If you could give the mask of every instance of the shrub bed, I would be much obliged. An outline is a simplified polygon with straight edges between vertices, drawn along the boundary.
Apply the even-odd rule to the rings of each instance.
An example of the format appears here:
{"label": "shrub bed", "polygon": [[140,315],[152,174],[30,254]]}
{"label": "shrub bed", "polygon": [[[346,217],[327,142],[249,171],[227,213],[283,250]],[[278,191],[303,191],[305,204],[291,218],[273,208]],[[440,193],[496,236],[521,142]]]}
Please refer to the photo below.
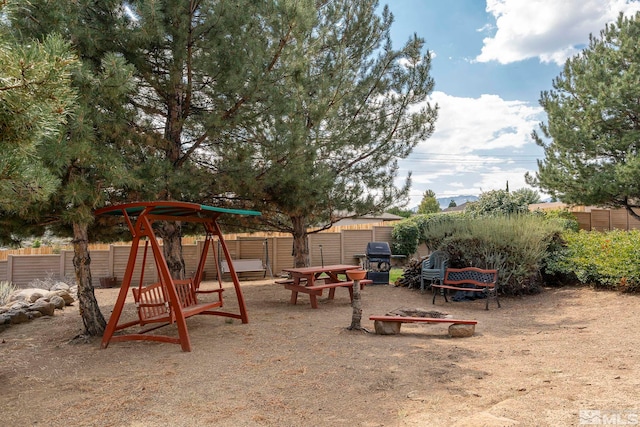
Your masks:
{"label": "shrub bed", "polygon": [[564,246],[549,255],[544,272],[559,283],[574,282],[602,288],[636,292],[640,290],[640,230],[623,231],[619,230],[605,232],[590,232],[584,231],[563,233]]}
{"label": "shrub bed", "polygon": [[454,267],[463,267],[472,266],[489,269],[497,269],[499,273],[499,285],[501,294],[515,295],[539,292],[542,282],[541,270],[544,265],[548,249],[563,231],[564,223],[552,220],[547,220],[545,216],[528,214],[514,215],[479,216],[440,214],[414,220],[414,224],[420,224],[421,233],[418,237],[420,242],[425,242],[430,250],[445,250],[450,256],[449,266]]}

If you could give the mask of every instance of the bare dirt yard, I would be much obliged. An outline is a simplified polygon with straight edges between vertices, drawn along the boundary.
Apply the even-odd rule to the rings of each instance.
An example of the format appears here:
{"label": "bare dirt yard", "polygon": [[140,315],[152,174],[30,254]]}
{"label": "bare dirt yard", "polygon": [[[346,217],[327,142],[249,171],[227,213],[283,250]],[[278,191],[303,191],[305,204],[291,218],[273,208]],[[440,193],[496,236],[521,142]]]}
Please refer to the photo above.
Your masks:
{"label": "bare dirt yard", "polygon": [[[640,296],[573,288],[546,289],[540,295],[502,299],[502,307],[484,311],[484,301],[444,303],[440,298],[433,307],[430,294],[393,286],[368,286],[362,293],[364,327],[373,331],[369,315],[380,315],[397,308],[408,307],[446,312],[457,318],[478,320],[473,338],[449,338],[446,325],[404,324],[400,335],[386,336],[347,330],[352,314],[347,291],[339,288],[333,301],[322,296],[318,310],[310,309],[308,295],[300,295],[297,306],[289,303],[290,292],[270,281],[243,281],[250,322],[246,324],[216,316],[198,316],[187,320],[193,348],[191,353],[182,352],[179,345],[144,342],[111,343],[107,349],[101,349],[97,340],[89,344],[68,344],[69,340],[82,330],[77,307],[69,307],[52,317],[12,326],[0,334],[0,423],[4,426],[46,425],[51,426],[398,426],[569,426],[638,422],[640,379],[640,334],[638,330]],[[96,289],[96,295],[107,319],[116,298],[118,289]],[[229,310],[234,306],[233,290],[225,292]]]}

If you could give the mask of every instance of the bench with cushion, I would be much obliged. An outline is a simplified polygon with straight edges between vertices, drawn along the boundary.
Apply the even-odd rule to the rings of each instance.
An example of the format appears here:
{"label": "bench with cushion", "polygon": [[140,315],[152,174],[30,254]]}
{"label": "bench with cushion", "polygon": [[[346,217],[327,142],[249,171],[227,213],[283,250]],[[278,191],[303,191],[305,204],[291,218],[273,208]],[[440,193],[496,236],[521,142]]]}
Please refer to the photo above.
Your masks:
{"label": "bench with cushion", "polygon": [[498,306],[500,309],[500,303],[497,292],[497,270],[487,270],[474,267],[460,268],[462,269],[446,268],[444,279],[441,284],[435,283],[431,285],[433,290],[433,297],[432,304],[435,304],[436,295],[440,292],[448,303],[447,292],[451,290],[462,292],[481,293],[486,299],[485,309],[488,310],[489,300],[491,298],[495,299]]}

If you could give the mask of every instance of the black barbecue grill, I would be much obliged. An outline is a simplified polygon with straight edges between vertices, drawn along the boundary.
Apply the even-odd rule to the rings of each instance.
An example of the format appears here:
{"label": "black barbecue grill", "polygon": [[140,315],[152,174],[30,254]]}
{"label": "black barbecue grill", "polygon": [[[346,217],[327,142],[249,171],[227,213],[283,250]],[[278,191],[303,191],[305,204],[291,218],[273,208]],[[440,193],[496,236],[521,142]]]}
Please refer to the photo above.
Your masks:
{"label": "black barbecue grill", "polygon": [[368,242],[366,250],[366,261],[367,279],[373,280],[373,284],[389,284],[389,271],[391,267],[391,251],[388,242]]}

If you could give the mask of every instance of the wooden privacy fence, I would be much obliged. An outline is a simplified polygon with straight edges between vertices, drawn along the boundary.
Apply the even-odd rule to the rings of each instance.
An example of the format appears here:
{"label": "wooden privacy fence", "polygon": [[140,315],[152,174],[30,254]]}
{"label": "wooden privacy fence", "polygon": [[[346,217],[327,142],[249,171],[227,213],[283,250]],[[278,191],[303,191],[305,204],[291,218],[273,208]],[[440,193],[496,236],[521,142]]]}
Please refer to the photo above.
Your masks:
{"label": "wooden privacy fence", "polygon": [[594,231],[624,230],[640,229],[640,221],[629,214],[626,209],[592,209],[590,211],[582,212],[572,212],[578,221],[580,230]]}
{"label": "wooden privacy fence", "polygon": [[[364,253],[368,242],[375,241],[384,241],[390,243],[393,226],[374,226],[367,229],[344,229],[339,232],[320,233],[309,235],[310,265],[354,263],[360,263],[355,255]],[[8,255],[7,259],[0,261],[0,281],[7,281],[19,286],[24,286],[37,279],[75,277],[73,258],[74,254],[72,250],[62,250],[56,254],[34,255]],[[234,240],[228,240],[225,235],[225,241],[234,259],[261,259],[268,270],[277,276],[283,268],[293,267],[292,245],[293,237],[239,237]],[[114,277],[118,280],[122,278],[127,262],[131,245],[109,245],[106,249],[90,250],[93,286],[99,286],[101,278]],[[188,275],[197,268],[197,261],[202,250],[203,241],[197,241],[192,244],[183,244],[183,255]],[[206,279],[211,280],[218,274],[219,262],[210,253],[205,266]],[[153,263],[147,263],[144,273],[144,285],[158,281],[157,272]],[[142,256],[143,251],[139,251],[132,282],[138,283],[141,276]],[[263,278],[264,271],[240,273],[245,278]]]}

